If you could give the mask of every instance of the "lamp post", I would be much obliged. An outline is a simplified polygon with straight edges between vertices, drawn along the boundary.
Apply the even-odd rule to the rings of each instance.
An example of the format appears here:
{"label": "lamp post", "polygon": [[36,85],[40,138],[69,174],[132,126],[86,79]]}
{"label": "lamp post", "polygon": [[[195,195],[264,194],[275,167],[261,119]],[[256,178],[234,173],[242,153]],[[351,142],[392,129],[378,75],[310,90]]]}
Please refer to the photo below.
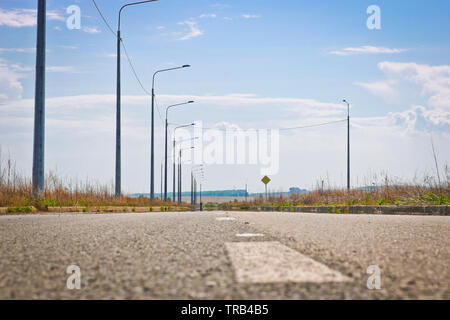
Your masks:
{"label": "lamp post", "polygon": [[342,101],[347,104],[347,190],[349,191],[351,187],[350,184],[350,121],[349,106],[350,106],[349,102],[345,99]]}
{"label": "lamp post", "polygon": [[166,108],[165,128],[165,153],[164,172],[164,201],[167,201],[167,171],[168,173],[167,167],[168,147],[167,137],[168,135],[168,110],[174,107],[194,103],[194,101],[187,101],[187,102],[171,105]]}
{"label": "lamp post", "polygon": [[176,145],[177,143],[181,143],[187,141],[192,141],[198,139],[199,139],[199,137],[195,137],[191,139],[185,139],[180,141],[176,141],[175,139],[175,135],[174,133],[173,150],[173,157],[172,155],[173,161],[173,197],[173,201],[175,201],[175,191],[176,175],[175,171],[176,161],[176,155],[175,157],[176,149]]}
{"label": "lamp post", "polygon": [[182,151],[184,151],[189,149],[193,149],[196,147],[189,147],[191,148],[180,149],[179,151],[179,155],[178,174],[179,175],[178,182],[178,203],[181,204],[182,200],[182,165],[181,161],[182,155]]}
{"label": "lamp post", "polygon": [[37,23],[37,36],[36,59],[35,99],[34,122],[33,151],[32,180],[32,186],[33,198],[38,199],[44,195],[45,187],[44,167],[45,135],[45,71],[46,49],[46,0],[38,0]]}
{"label": "lamp post", "polygon": [[159,0],[147,0],[149,1],[144,1],[129,3],[122,6],[119,12],[118,19],[117,42],[117,76],[116,99],[116,157],[115,180],[115,196],[120,199],[121,193],[121,29],[121,14],[124,8],[135,5],[148,3],[157,1]]}
{"label": "lamp post", "polygon": [[[175,155],[176,137],[176,130],[187,127],[194,126],[195,124],[196,123],[192,123],[190,124],[183,125],[176,127],[175,127],[174,131],[173,150],[173,156],[174,160],[173,165],[173,191],[175,195]],[[181,180],[181,168],[179,168],[179,184]],[[181,149],[180,151],[179,166],[181,163]],[[179,190],[181,187],[182,186],[179,186]]]}
{"label": "lamp post", "polygon": [[151,95],[152,93],[151,104],[151,158],[150,179],[150,199],[152,204],[154,200],[154,114],[155,86],[155,79],[157,74],[163,72],[181,69],[190,67],[190,65],[183,65],[183,66],[165,69],[162,69],[157,71],[153,74],[152,83],[152,90]]}
{"label": "lamp post", "polygon": [[192,205],[196,205],[197,203],[197,180],[195,176],[195,174],[199,173],[203,174],[203,164],[199,164],[201,165],[194,166],[192,167],[191,172],[191,203]]}

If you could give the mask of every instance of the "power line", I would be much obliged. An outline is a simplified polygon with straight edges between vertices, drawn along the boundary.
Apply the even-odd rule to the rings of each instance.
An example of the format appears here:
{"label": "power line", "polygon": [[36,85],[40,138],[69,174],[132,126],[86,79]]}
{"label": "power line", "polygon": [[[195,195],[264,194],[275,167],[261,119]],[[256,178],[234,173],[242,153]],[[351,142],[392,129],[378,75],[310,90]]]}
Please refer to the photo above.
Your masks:
{"label": "power line", "polygon": [[[317,127],[323,126],[336,123],[345,122],[348,120],[346,119],[342,119],[344,120],[340,120],[322,123],[318,124],[301,126],[296,127],[276,128],[272,128],[275,130],[285,131],[290,130],[303,129]],[[211,130],[226,131],[243,130],[245,129],[237,129],[235,128],[231,129],[217,128],[201,127],[202,130]],[[170,125],[178,125],[180,124],[174,123],[170,123]]]}
{"label": "power line", "polygon": [[[131,68],[133,74],[142,89],[148,96],[152,94],[145,88],[136,71],[133,63],[128,53],[125,45],[121,37],[120,41],[124,50],[128,62]],[[342,119],[344,120],[339,120],[335,121],[312,125],[294,127],[282,128],[278,128],[278,130],[283,131],[301,129],[317,127],[347,121],[347,119]],[[116,38],[117,36],[113,30],[102,13],[95,0],[92,1],[96,8],[99,14],[107,27]],[[164,122],[160,109],[157,103],[156,104],[159,117],[162,123]],[[208,128],[202,127],[202,129],[207,130],[207,129],[211,130],[215,130],[226,131],[230,129]]]}
{"label": "power line", "polygon": [[164,125],[165,122],[163,118],[159,107],[158,102],[156,98],[158,96],[155,96],[155,102],[156,108],[158,112],[158,114],[162,124]]}
{"label": "power line", "polygon": [[280,132],[282,129],[283,131],[288,130],[292,130],[308,128],[318,127],[322,126],[336,123],[345,122],[348,120],[346,119],[342,119],[344,120],[340,120],[334,121],[318,124],[302,126],[295,127],[279,128]]}
{"label": "power line", "polygon": [[[121,37],[120,41],[124,50],[126,57],[131,68],[134,76],[142,89],[146,94],[151,95],[151,93],[145,88],[136,71],[133,63],[129,55],[125,45],[122,38]],[[100,9],[95,1],[96,0],[92,0],[99,14],[106,25],[113,35],[117,38],[116,34],[113,30],[110,25],[105,18]]]}
{"label": "power line", "polygon": [[117,37],[117,35],[113,30],[110,25],[105,18],[102,13],[97,4],[95,0],[92,0],[92,1],[101,17],[104,22],[108,28],[115,37]]}
{"label": "power line", "polygon": [[146,94],[151,95],[151,93],[146,89],[138,76],[131,59],[128,53],[124,43],[122,39],[120,39],[120,40],[129,64],[131,68],[133,74],[142,89]]}

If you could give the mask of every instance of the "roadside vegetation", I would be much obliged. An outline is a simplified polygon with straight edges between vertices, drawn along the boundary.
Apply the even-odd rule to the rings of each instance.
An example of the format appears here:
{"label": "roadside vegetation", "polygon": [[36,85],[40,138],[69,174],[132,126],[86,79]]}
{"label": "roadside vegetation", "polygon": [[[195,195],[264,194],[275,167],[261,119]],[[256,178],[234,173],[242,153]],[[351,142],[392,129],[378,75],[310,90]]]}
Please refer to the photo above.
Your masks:
{"label": "roadside vegetation", "polygon": [[[27,213],[33,211],[33,207],[40,211],[44,211],[50,207],[81,207],[85,208],[100,207],[149,207],[149,197],[133,197],[123,196],[119,199],[114,196],[114,185],[103,185],[99,183],[93,183],[88,180],[83,181],[60,177],[56,171],[50,171],[46,176],[46,180],[45,191],[43,199],[38,201],[34,200],[32,196],[32,186],[31,179],[17,170],[15,161],[10,158],[2,159],[0,149],[0,207],[7,208],[6,213]],[[178,205],[175,203],[165,203],[159,199],[155,199],[153,206],[161,207],[161,211],[169,211]]]}
{"label": "roadside vegetation", "polygon": [[[441,205],[450,205],[450,169],[447,165],[444,169],[443,180],[438,174],[436,179],[431,175],[425,175],[419,179],[413,179],[413,183],[401,182],[384,174],[380,180],[384,183],[371,182],[370,187],[355,188],[349,191],[324,185],[323,180],[317,184],[316,190],[304,193],[293,193],[289,195],[269,195],[267,201],[263,196],[250,198],[246,201],[235,200],[225,203],[204,203],[204,210],[226,210],[239,209],[243,210],[256,206],[325,206],[388,205],[404,206]],[[100,207],[129,207],[129,209],[120,209],[126,212],[136,212],[135,208],[146,207],[151,211],[171,211],[180,209],[174,202],[164,203],[161,199],[156,199],[151,208],[148,197],[133,197],[123,196],[118,200],[114,195],[114,184],[104,185],[97,183],[92,183],[88,179],[84,181],[62,177],[55,171],[50,171],[46,176],[45,194],[42,200],[37,201],[33,199],[31,179],[17,170],[15,162],[11,157],[2,160],[0,148],[0,208],[6,208],[5,213],[27,213],[36,211],[45,211],[52,207],[78,207],[83,212],[88,212],[89,208],[101,211]],[[184,205],[188,210],[190,205]]]}
{"label": "roadside vegetation", "polygon": [[287,196],[282,195],[274,196],[269,194],[267,201],[263,196],[255,198],[249,198],[248,201],[236,201],[220,204],[220,208],[224,210],[229,209],[247,209],[251,207],[266,206],[283,206],[287,207],[304,206],[386,206],[390,205],[397,206],[449,205],[450,205],[450,169],[446,165],[445,172],[445,181],[434,179],[430,176],[422,177],[421,183],[415,182],[414,184],[397,181],[384,176],[384,185],[378,186],[356,188],[349,191],[345,189],[331,188],[318,188],[314,191],[303,193],[294,193]]}

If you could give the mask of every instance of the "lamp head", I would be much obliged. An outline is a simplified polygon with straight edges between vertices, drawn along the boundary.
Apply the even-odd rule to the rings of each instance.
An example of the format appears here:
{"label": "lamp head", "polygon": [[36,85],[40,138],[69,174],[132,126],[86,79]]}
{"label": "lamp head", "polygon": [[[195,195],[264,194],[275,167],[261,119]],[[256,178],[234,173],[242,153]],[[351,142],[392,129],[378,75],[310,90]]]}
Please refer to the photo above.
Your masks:
{"label": "lamp head", "polygon": [[189,104],[194,103],[194,101],[188,101]]}
{"label": "lamp head", "polygon": [[181,67],[186,68],[191,67],[191,65],[184,65]]}

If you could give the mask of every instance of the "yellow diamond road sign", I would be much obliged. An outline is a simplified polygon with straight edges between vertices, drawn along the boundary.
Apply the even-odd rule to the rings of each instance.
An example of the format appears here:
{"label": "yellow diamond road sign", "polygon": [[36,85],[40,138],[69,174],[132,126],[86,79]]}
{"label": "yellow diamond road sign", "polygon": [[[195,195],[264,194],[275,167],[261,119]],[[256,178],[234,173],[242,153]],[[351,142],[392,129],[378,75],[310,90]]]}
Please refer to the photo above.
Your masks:
{"label": "yellow diamond road sign", "polygon": [[264,176],[261,181],[266,185],[272,180],[268,177],[266,176],[265,176]]}

